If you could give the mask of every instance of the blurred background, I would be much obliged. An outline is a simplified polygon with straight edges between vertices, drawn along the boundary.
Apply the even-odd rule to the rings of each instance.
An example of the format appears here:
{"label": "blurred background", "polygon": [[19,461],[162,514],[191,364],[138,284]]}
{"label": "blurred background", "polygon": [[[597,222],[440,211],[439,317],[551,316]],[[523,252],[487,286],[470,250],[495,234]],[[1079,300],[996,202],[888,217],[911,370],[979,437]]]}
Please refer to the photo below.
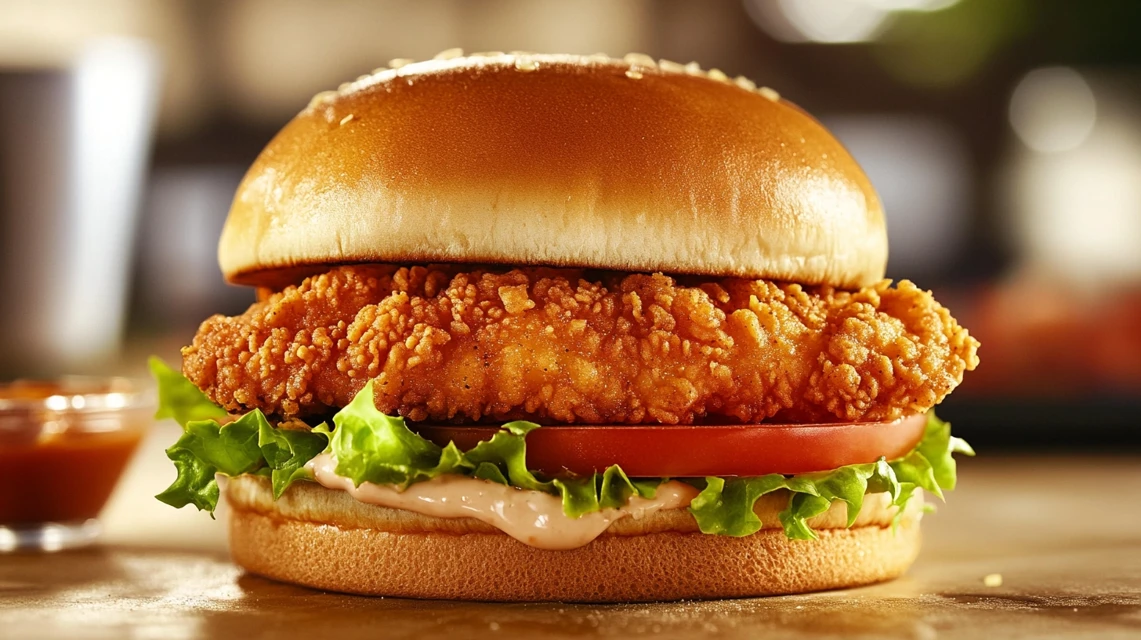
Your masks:
{"label": "blurred background", "polygon": [[425,59],[446,48],[623,54],[634,51],[747,76],[803,106],[830,126],[867,170],[886,204],[891,247],[890,278],[908,277],[934,292],[982,342],[982,364],[940,411],[979,449],[1141,449],[1141,130],[1141,2],[1131,0],[430,0],[0,0],[0,379],[77,372],[143,374],[146,354],[156,353],[173,362],[201,320],[213,313],[239,313],[253,300],[253,291],[224,285],[215,260],[215,245],[235,187],[263,144],[313,96],[398,57]]}

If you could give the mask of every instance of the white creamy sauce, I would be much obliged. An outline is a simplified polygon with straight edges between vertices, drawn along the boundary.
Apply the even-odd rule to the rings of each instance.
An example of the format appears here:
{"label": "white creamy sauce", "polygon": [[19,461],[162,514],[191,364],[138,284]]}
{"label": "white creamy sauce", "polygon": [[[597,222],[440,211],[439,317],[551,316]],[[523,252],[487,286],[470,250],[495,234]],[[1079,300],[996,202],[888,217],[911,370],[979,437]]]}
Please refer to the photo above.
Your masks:
{"label": "white creamy sauce", "polygon": [[448,518],[470,517],[495,527],[514,538],[533,547],[551,550],[567,550],[584,546],[600,535],[615,521],[628,516],[638,519],[658,510],[685,508],[699,492],[696,488],[678,481],[670,481],[658,486],[654,499],[647,499],[634,495],[622,508],[610,508],[573,518],[564,514],[561,498],[543,492],[519,489],[488,481],[455,475],[444,475],[411,485],[402,491],[394,486],[363,483],[357,488],[351,479],[336,474],[336,458],[322,453],[307,464],[316,481],[326,488],[345,491],[361,502],[389,508],[402,509],[429,516]]}

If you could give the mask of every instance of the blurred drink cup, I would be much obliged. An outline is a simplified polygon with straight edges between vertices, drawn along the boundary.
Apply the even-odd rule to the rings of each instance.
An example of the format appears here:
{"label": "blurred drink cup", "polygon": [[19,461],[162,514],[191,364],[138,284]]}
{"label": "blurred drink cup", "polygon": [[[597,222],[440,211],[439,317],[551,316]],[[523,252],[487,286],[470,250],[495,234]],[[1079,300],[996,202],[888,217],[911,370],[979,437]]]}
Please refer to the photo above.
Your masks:
{"label": "blurred drink cup", "polygon": [[65,64],[39,68],[6,68],[0,60],[0,378],[31,375],[53,375],[66,371],[90,369],[116,354],[126,308],[134,232],[155,113],[159,65],[154,49],[141,40],[115,38],[93,40]]}

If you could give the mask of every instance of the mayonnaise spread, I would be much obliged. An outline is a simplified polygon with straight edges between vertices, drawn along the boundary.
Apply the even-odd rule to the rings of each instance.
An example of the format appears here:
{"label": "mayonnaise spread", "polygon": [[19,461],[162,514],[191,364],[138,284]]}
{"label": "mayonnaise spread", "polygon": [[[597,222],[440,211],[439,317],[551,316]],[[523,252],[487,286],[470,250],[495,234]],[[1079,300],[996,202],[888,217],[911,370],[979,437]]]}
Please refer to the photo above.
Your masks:
{"label": "mayonnaise spread", "polygon": [[632,515],[636,519],[658,510],[685,508],[698,493],[696,488],[678,481],[665,482],[658,487],[654,499],[632,496],[622,508],[610,508],[573,518],[564,514],[560,497],[538,491],[524,490],[489,481],[455,475],[442,475],[430,480],[415,483],[402,490],[394,486],[363,482],[358,488],[351,479],[336,474],[336,458],[322,453],[307,464],[317,482],[326,488],[345,491],[361,502],[386,507],[406,510],[429,516],[448,518],[470,517],[495,527],[514,538],[533,547],[551,550],[567,550],[584,546],[600,535],[615,521]]}

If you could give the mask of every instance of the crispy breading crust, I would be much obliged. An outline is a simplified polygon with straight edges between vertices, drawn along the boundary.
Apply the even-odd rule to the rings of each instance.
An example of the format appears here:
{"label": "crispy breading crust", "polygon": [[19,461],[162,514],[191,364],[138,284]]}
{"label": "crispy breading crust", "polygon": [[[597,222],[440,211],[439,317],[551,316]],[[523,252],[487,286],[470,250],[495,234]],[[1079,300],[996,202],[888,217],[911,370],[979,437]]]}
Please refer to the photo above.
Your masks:
{"label": "crispy breading crust", "polygon": [[327,414],[347,404],[369,379],[375,379],[377,408],[415,420],[452,421],[530,419],[542,422],[604,424],[722,422],[755,423],[769,418],[810,422],[891,420],[933,407],[977,364],[977,343],[930,295],[904,280],[893,289],[888,281],[854,292],[756,280],[727,279],[680,282],[668,276],[536,269],[462,271],[451,266],[405,268],[353,266],[336,268],[264,298],[238,317],[214,316],[203,323],[191,346],[183,349],[184,373],[217,403],[234,412],[257,408],[280,417]]}

